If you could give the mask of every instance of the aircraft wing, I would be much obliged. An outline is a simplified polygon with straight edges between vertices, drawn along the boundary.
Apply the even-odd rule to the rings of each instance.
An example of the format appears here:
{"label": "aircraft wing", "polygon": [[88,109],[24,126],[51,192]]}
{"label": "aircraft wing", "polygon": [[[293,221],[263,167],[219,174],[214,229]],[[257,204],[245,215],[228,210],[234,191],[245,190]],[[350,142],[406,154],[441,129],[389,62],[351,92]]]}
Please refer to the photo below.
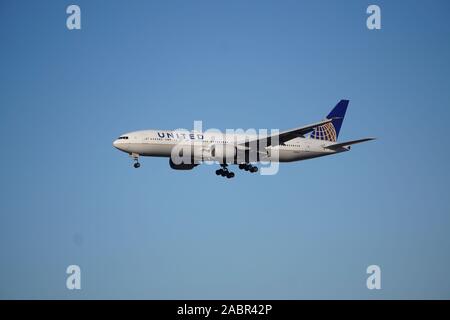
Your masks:
{"label": "aircraft wing", "polygon": [[376,139],[374,138],[366,138],[362,139],[349,141],[344,142],[325,146],[325,148],[335,150],[348,146],[355,144],[364,142]]}
{"label": "aircraft wing", "polygon": [[[334,119],[327,119],[322,121],[297,128],[280,132],[272,135],[261,137],[244,142],[238,144],[243,146],[248,147],[253,144],[254,146],[257,141],[259,145],[269,146],[282,144],[286,142],[295,138],[300,137],[308,133],[313,131],[317,127],[323,125],[332,121]],[[278,136],[278,141],[275,140]]]}

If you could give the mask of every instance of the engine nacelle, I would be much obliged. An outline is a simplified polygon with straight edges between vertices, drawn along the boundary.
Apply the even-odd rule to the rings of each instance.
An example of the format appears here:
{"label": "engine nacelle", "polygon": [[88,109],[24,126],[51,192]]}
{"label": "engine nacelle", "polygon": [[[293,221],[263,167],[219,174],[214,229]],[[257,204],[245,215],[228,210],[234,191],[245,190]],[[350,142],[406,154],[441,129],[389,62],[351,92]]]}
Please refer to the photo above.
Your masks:
{"label": "engine nacelle", "polygon": [[215,160],[221,163],[234,163],[236,159],[237,155],[237,149],[235,146],[229,145],[223,144],[225,145],[219,144],[211,147],[211,157]]}
{"label": "engine nacelle", "polygon": [[180,164],[176,164],[171,160],[173,159],[169,159],[169,164],[172,169],[177,170],[191,170],[196,166],[199,164],[186,164],[182,163]]}

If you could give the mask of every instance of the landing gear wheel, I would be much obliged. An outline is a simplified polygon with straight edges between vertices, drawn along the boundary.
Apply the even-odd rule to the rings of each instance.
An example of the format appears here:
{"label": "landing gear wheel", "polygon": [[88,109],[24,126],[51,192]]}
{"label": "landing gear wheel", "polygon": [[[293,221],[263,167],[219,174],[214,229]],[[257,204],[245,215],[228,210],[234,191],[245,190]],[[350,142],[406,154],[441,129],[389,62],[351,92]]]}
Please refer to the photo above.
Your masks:
{"label": "landing gear wheel", "polygon": [[134,165],[134,168],[139,168],[140,167],[140,163],[139,162],[135,162],[137,163],[134,163],[133,167]]}
{"label": "landing gear wheel", "polygon": [[251,172],[251,173],[255,173],[259,171],[258,167],[252,165],[248,163],[241,163],[238,165],[239,169]]}
{"label": "landing gear wheel", "polygon": [[226,164],[220,164],[221,168],[215,171],[216,175],[219,175],[223,177],[227,177],[229,179],[234,177],[235,175],[234,173],[228,170],[228,165]]}

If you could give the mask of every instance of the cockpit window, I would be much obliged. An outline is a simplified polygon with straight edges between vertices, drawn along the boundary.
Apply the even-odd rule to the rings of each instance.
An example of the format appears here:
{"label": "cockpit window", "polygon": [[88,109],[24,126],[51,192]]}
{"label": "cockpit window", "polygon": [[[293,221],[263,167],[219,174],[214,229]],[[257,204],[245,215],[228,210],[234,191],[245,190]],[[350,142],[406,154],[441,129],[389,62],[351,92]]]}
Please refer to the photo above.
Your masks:
{"label": "cockpit window", "polygon": [[122,136],[118,138],[119,140],[122,139],[128,139],[128,136]]}

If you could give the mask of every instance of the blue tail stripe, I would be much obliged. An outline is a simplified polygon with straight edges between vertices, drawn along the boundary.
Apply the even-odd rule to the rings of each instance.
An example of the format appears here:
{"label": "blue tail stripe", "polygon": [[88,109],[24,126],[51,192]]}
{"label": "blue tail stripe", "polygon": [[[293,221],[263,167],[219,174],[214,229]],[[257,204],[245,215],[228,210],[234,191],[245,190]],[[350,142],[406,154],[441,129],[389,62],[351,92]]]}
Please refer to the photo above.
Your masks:
{"label": "blue tail stripe", "polygon": [[333,109],[328,115],[327,118],[329,119],[334,118],[338,118],[331,121],[336,131],[336,136],[340,135],[339,134],[340,129],[342,125],[345,115],[349,102],[349,100],[341,100]]}

